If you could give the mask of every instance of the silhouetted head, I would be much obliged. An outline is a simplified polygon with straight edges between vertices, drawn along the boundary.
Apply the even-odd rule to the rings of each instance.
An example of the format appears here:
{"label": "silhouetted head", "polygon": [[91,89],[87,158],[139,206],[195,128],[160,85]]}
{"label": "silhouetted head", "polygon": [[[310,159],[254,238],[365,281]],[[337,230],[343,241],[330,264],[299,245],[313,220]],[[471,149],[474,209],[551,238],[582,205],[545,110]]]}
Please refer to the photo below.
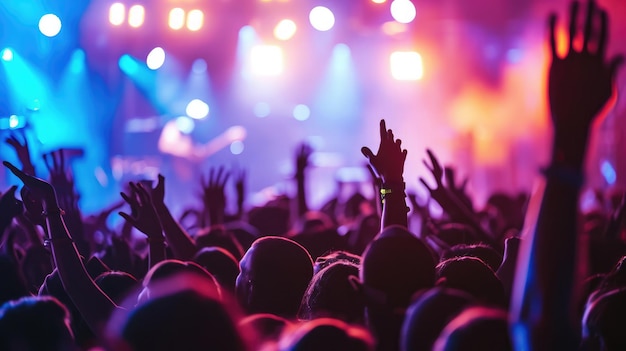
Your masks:
{"label": "silhouetted head", "polygon": [[248,222],[260,232],[261,236],[265,236],[284,235],[289,229],[289,216],[290,214],[288,209],[281,206],[275,206],[265,205],[267,206],[253,208],[248,214]]}
{"label": "silhouetted head", "polygon": [[450,246],[453,246],[461,244],[469,244],[475,241],[475,231],[469,226],[464,224],[458,223],[446,223],[438,227],[437,237],[442,240]]}
{"label": "silhouetted head", "polygon": [[277,341],[284,330],[291,326],[291,322],[284,318],[272,314],[264,313],[259,314],[253,314],[241,320],[240,324],[248,329],[255,330],[259,336],[261,343],[269,341]]}
{"label": "silhouetted head", "polygon": [[431,350],[434,344],[441,332],[452,319],[473,303],[474,298],[468,294],[459,290],[444,288],[433,288],[420,295],[415,302],[412,303],[408,310],[403,324],[401,336],[401,351],[414,351]]}
{"label": "silhouetted head", "polygon": [[480,259],[490,267],[494,272],[497,271],[501,264],[503,258],[501,254],[492,247],[485,244],[472,244],[470,245],[460,244],[454,246],[447,250],[442,254],[441,261],[456,257],[475,257]]}
{"label": "silhouetted head", "polygon": [[364,300],[359,292],[350,281],[350,277],[358,277],[358,266],[352,264],[340,263],[334,263],[314,275],[302,300],[299,315],[300,319],[309,320],[324,317],[329,317],[341,320],[353,324],[363,324],[364,320]]}
{"label": "silhouetted head", "polygon": [[164,260],[158,263],[151,268],[143,279],[143,290],[139,293],[138,300],[142,301],[150,297],[152,288],[154,284],[166,279],[171,278],[177,275],[186,273],[192,275],[196,275],[205,279],[213,284],[215,289],[219,292],[219,286],[215,278],[207,271],[195,262],[169,259],[170,260]]}
{"label": "silhouetted head", "polygon": [[59,301],[52,297],[25,297],[18,300],[8,302],[0,307],[0,349],[10,351],[64,351],[77,350],[71,330],[69,312]]}
{"label": "silhouetted head", "polygon": [[366,322],[370,329],[377,339],[377,350],[393,350],[398,349],[399,337],[405,311],[413,294],[422,289],[432,288],[435,281],[435,261],[430,251],[424,243],[404,228],[399,226],[390,226],[385,229],[372,241],[364,252],[360,271],[361,291],[365,297],[366,303]]}
{"label": "silhouetted head", "polygon": [[461,290],[467,292],[479,301],[486,304],[502,307],[507,306],[507,301],[502,284],[494,272],[480,259],[473,257],[456,257],[440,263],[437,268],[438,285]]}
{"label": "silhouetted head", "polygon": [[509,336],[507,315],[504,310],[482,307],[472,307],[465,310],[450,322],[444,329],[435,343],[433,350],[438,351],[506,351],[513,350]]}
{"label": "silhouetted head", "polygon": [[19,267],[10,256],[0,254],[0,304],[12,300],[18,299],[29,294],[26,284],[19,271]]}
{"label": "silhouetted head", "polygon": [[132,301],[127,302],[128,311],[119,309],[109,321],[107,333],[110,350],[155,351],[165,351],[176,350],[197,351],[210,349],[219,350],[245,351],[248,347],[244,335],[237,322],[240,317],[235,305],[222,298],[211,280],[196,274],[180,273],[152,284],[151,297],[132,307]]}
{"label": "silhouetted head", "polygon": [[624,326],[626,326],[626,288],[620,288],[611,290],[607,292],[599,292],[590,296],[582,322],[583,350],[588,351],[603,351],[626,350],[626,335]]}
{"label": "silhouetted head", "polygon": [[265,237],[256,240],[240,261],[240,273],[237,278],[236,287],[237,298],[248,313],[270,313],[287,318],[294,318],[298,311],[302,297],[311,279],[313,272],[313,266],[311,258],[306,249],[292,240],[280,237]]}
{"label": "silhouetted head", "polygon": [[335,263],[341,263],[354,265],[358,267],[361,263],[361,257],[353,254],[349,252],[345,251],[337,250],[339,251],[333,251],[317,258],[316,259],[314,265],[314,274],[316,274],[323,269]]}
{"label": "silhouetted head", "polygon": [[101,274],[94,279],[95,282],[102,291],[118,305],[122,303],[126,299],[128,294],[132,292],[137,287],[138,283],[137,279],[131,275],[125,272],[113,271],[109,271]]}
{"label": "silhouetted head", "polygon": [[210,247],[201,249],[194,257],[192,260],[204,268],[215,277],[221,286],[229,292],[234,292],[236,280],[239,273],[239,264],[235,257],[226,250],[219,247]]}
{"label": "silhouetted head", "polygon": [[322,350],[327,351],[373,351],[374,347],[373,339],[367,330],[359,327],[355,327],[338,320],[327,318],[322,318],[307,322],[296,327],[295,330],[285,333],[278,346],[278,351],[318,351]]}
{"label": "silhouetted head", "polygon": [[36,293],[44,282],[45,277],[53,271],[54,267],[53,268],[50,252],[42,245],[31,245],[25,252],[24,257],[21,262],[21,268],[28,287],[31,292]]}
{"label": "silhouetted head", "polygon": [[419,290],[432,287],[435,282],[435,263],[430,251],[424,243],[404,228],[399,226],[390,226],[378,235],[369,245],[363,255],[360,273],[361,281],[367,290],[376,292],[384,301],[377,301],[391,308],[407,308],[412,295]]}
{"label": "silhouetted head", "polygon": [[349,233],[348,244],[351,251],[357,254],[362,254],[369,243],[373,240],[380,230],[380,217],[375,213],[370,213],[372,214],[365,215],[359,218],[355,229]]}
{"label": "silhouetted head", "polygon": [[198,248],[213,247],[220,247],[228,251],[234,257],[238,260],[241,258],[244,252],[239,242],[232,233],[227,231],[222,226],[218,227],[203,228],[196,234],[196,245]]}

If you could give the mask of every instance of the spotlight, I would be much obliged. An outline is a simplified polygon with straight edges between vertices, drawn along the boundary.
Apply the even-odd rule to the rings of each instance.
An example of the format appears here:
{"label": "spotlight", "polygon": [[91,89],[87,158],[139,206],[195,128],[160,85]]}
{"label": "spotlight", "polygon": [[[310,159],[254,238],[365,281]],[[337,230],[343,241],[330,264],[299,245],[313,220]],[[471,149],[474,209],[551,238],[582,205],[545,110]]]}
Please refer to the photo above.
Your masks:
{"label": "spotlight", "polygon": [[45,14],[40,18],[39,25],[39,29],[42,34],[48,37],[54,37],[60,32],[62,25],[61,21],[57,15],[51,14]]}
{"label": "spotlight", "polygon": [[277,39],[282,40],[287,40],[291,38],[295,35],[297,28],[295,22],[289,19],[282,19],[276,26],[274,30],[274,35]]}
{"label": "spotlight", "polygon": [[164,64],[165,58],[165,52],[161,47],[157,47],[153,49],[152,49],[149,54],[148,54],[146,59],[146,63],[149,69],[153,70],[157,70],[158,69]]}
{"label": "spotlight", "polygon": [[124,4],[118,2],[111,5],[109,9],[109,21],[112,25],[117,26],[118,26],[124,23],[125,19],[125,12],[126,12]]}
{"label": "spotlight", "polygon": [[267,45],[259,45],[253,47],[251,50],[251,56],[252,72],[258,75],[265,76],[275,76],[281,74],[283,69],[283,53],[281,48],[277,46]]}
{"label": "spotlight", "polygon": [[188,104],[186,108],[186,114],[190,117],[196,119],[202,119],[209,115],[209,105],[203,101],[199,99],[192,99]]}
{"label": "spotlight", "polygon": [[230,144],[230,150],[233,155],[237,155],[241,154],[244,150],[244,144],[242,141],[238,140],[235,141]]}
{"label": "spotlight", "polygon": [[1,56],[2,60],[8,62],[13,60],[13,56],[14,56],[12,49],[8,48],[6,48],[2,50]]}
{"label": "spotlight", "polygon": [[390,65],[392,77],[397,80],[420,80],[423,76],[423,65],[421,56],[419,53],[412,51],[395,51],[390,56]]}
{"label": "spotlight", "polygon": [[415,19],[416,15],[416,9],[414,4],[409,0],[394,0],[391,4],[390,9],[392,17],[398,22],[403,23],[410,23]]}
{"label": "spotlight", "polygon": [[197,31],[201,29],[203,25],[204,18],[204,14],[201,10],[195,9],[191,10],[187,16],[187,20],[186,25],[187,25],[187,29],[191,31]]}
{"label": "spotlight", "polygon": [[128,22],[131,27],[136,28],[137,28],[143,25],[145,17],[145,10],[143,6],[141,5],[133,5],[129,10],[128,18]]}
{"label": "spotlight", "polygon": [[169,13],[168,24],[171,29],[175,30],[179,30],[184,27],[185,17],[185,11],[181,8],[173,8]]}
{"label": "spotlight", "polygon": [[308,119],[310,116],[310,111],[309,107],[303,104],[296,105],[293,111],[293,116],[296,120],[300,121],[304,121]]}
{"label": "spotlight", "polygon": [[312,26],[319,31],[328,31],[333,27],[335,23],[335,19],[334,15],[331,10],[326,7],[321,6],[317,6],[310,11],[309,15],[309,19]]}

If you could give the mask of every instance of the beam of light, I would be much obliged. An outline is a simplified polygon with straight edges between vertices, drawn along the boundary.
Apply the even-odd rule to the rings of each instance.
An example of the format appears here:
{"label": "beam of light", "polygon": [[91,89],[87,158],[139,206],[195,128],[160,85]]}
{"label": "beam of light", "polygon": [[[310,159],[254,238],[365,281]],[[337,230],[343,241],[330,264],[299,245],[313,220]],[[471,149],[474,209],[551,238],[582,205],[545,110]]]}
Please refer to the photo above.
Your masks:
{"label": "beam of light", "polygon": [[[120,58],[118,63],[121,70],[147,99],[159,113],[166,111],[164,99],[159,99],[159,95],[163,89],[159,89],[160,85],[157,80],[159,71],[155,71],[149,68],[143,61],[124,53]],[[171,85],[176,86],[173,82]]]}
{"label": "beam of light", "polygon": [[276,26],[273,32],[276,39],[285,41],[291,39],[295,34],[297,30],[297,26],[296,26],[295,22],[289,19],[282,19]]}
{"label": "beam of light", "polygon": [[192,31],[196,31],[200,30],[203,26],[204,22],[204,15],[203,11],[197,9],[193,9],[195,10],[192,10],[188,13],[187,18],[186,25],[188,30]]}
{"label": "beam of light", "polygon": [[168,23],[169,27],[173,30],[179,30],[183,28],[185,23],[185,11],[181,8],[174,8],[170,10],[168,18]]}
{"label": "beam of light", "polygon": [[419,80],[423,78],[423,67],[422,58],[419,53],[412,51],[395,51],[390,56],[390,68],[392,77],[397,80]]}
{"label": "beam of light", "polygon": [[309,14],[309,19],[310,23],[316,30],[321,31],[327,31],[333,28],[335,21],[335,17],[333,13],[329,8],[322,6],[317,6],[312,9]]}
{"label": "beam of light", "polygon": [[61,31],[62,25],[60,18],[54,14],[45,14],[40,18],[38,26],[41,33],[48,37],[53,37],[57,35]]}
{"label": "beam of light", "polygon": [[134,5],[129,9],[128,16],[128,23],[131,27],[136,28],[138,28],[142,26],[144,22],[145,18],[145,8],[141,5]]}
{"label": "beam of light", "polygon": [[409,0],[393,0],[390,7],[391,14],[394,19],[398,22],[403,23],[410,23],[415,19],[416,15],[416,9],[414,4]]}
{"label": "beam of light", "polygon": [[337,44],[333,49],[331,57],[316,95],[314,106],[316,114],[320,118],[332,118],[332,123],[346,124],[353,123],[355,116],[359,114],[356,107],[362,105],[360,98],[358,77],[350,48],[345,44]]}
{"label": "beam of light", "polygon": [[124,5],[125,4],[117,2],[119,3],[114,3],[110,6],[109,11],[109,21],[112,25],[117,26],[118,26],[122,25],[125,21],[126,10]]}

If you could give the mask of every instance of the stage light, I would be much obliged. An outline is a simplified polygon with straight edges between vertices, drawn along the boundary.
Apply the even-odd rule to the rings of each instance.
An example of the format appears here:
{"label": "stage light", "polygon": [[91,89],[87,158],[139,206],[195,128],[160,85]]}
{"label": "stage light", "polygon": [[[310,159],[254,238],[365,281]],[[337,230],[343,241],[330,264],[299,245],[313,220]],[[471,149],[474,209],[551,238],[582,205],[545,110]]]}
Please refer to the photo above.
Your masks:
{"label": "stage light", "polygon": [[386,2],[386,0],[371,0],[372,2],[373,3],[378,4],[382,4]]}
{"label": "stage light", "polygon": [[165,60],[165,51],[161,47],[157,47],[153,49],[152,49],[148,55],[147,54],[146,63],[148,68],[152,70],[156,70],[158,69],[164,64]]}
{"label": "stage light", "polygon": [[303,104],[296,105],[293,111],[293,116],[296,120],[300,121],[304,121],[308,119],[310,116],[310,111],[309,107]]}
{"label": "stage light", "polygon": [[121,70],[129,76],[132,76],[136,74],[139,70],[139,66],[135,60],[129,55],[125,54],[120,57],[118,64]]}
{"label": "stage light", "polygon": [[419,53],[412,51],[395,51],[390,56],[390,65],[392,77],[397,80],[420,80],[423,76],[423,67],[421,55]]}
{"label": "stage light", "polygon": [[185,11],[181,8],[174,8],[170,10],[168,20],[168,24],[171,29],[175,30],[179,30],[184,27],[185,21]]}
{"label": "stage light", "polygon": [[19,124],[19,120],[17,115],[11,115],[9,118],[9,128],[12,129],[16,129]]}
{"label": "stage light", "polygon": [[196,119],[202,119],[208,116],[209,112],[209,105],[203,101],[199,99],[192,99],[188,104],[186,108],[186,114],[190,117]]}
{"label": "stage light", "polygon": [[416,15],[416,9],[413,3],[409,0],[393,0],[390,7],[391,14],[393,18],[397,21],[401,23],[410,23],[415,19]]}
{"label": "stage light", "polygon": [[283,19],[278,23],[274,29],[274,36],[279,40],[286,40],[290,39],[295,35],[297,28],[295,22],[289,19]]}
{"label": "stage light", "polygon": [[143,25],[145,17],[145,10],[143,6],[141,5],[134,5],[129,9],[128,18],[128,22],[131,27],[136,28],[137,28]]}
{"label": "stage light", "polygon": [[40,18],[39,23],[39,29],[42,34],[48,37],[54,37],[60,32],[62,25],[61,21],[57,15],[51,14],[45,14]]}
{"label": "stage light", "polygon": [[312,26],[316,29],[320,31],[328,31],[334,26],[335,22],[335,18],[333,12],[329,9],[325,7],[321,6],[317,6],[310,11],[309,15],[309,19]]}
{"label": "stage light", "polygon": [[2,60],[8,62],[13,60],[13,53],[12,49],[8,48],[6,48],[2,50],[2,52],[1,56]]}
{"label": "stage light", "polygon": [[271,112],[270,106],[268,103],[264,102],[258,102],[254,107],[253,112],[256,117],[261,118],[268,117]]}
{"label": "stage light", "polygon": [[281,48],[277,46],[267,45],[256,45],[251,50],[251,63],[252,73],[263,76],[272,76],[281,75],[283,68],[283,53]]}
{"label": "stage light", "polygon": [[179,116],[175,121],[176,125],[181,133],[185,134],[189,134],[193,131],[195,127],[195,123],[194,120],[186,116]]}
{"label": "stage light", "polygon": [[192,71],[197,74],[201,74],[206,72],[207,68],[207,63],[204,59],[200,58],[199,58],[195,60],[194,61],[192,65]]}
{"label": "stage light", "polygon": [[189,12],[187,16],[187,22],[186,20],[187,29],[191,31],[197,31],[201,29],[203,25],[204,18],[204,14],[201,10],[195,9]]}
{"label": "stage light", "polygon": [[110,6],[109,11],[109,21],[112,25],[117,26],[118,26],[124,23],[125,19],[125,5],[121,3],[115,3]]}
{"label": "stage light", "polygon": [[230,150],[233,155],[237,155],[241,154],[244,150],[244,144],[242,141],[238,140],[233,142],[232,142],[230,146]]}

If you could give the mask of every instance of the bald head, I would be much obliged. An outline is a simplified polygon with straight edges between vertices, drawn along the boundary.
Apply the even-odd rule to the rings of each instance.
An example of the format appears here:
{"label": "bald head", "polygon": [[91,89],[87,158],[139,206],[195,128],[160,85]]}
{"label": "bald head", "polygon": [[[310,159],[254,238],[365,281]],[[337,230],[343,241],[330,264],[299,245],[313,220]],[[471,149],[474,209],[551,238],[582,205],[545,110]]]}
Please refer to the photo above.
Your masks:
{"label": "bald head", "polygon": [[292,240],[280,237],[263,237],[255,241],[240,262],[241,272],[237,278],[236,287],[237,297],[244,308],[250,313],[272,313],[287,318],[294,318],[298,311],[302,297],[313,274],[313,262],[305,248]]}

